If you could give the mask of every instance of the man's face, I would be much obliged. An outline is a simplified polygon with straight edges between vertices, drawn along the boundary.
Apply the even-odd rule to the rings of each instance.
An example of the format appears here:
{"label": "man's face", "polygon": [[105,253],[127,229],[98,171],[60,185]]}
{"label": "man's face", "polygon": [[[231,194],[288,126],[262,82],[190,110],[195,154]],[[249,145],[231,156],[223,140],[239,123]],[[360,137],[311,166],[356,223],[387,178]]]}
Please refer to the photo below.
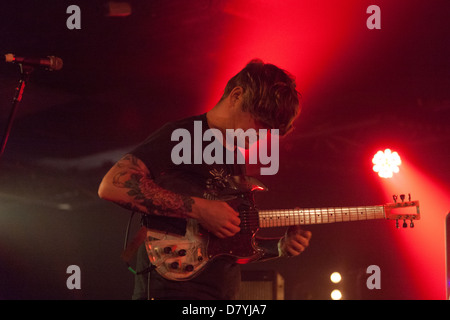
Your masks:
{"label": "man's face", "polygon": [[267,138],[270,133],[269,128],[259,121],[249,112],[243,110],[243,107],[247,98],[241,87],[236,87],[230,95],[231,106],[230,111],[231,112],[230,119],[231,120],[228,124],[227,129],[234,130],[237,138],[241,142],[239,146],[242,148],[248,149],[259,140]]}
{"label": "man's face", "polygon": [[[240,112],[236,114],[233,129],[235,130],[242,129],[243,132],[242,135],[245,135],[245,147],[243,146],[245,149],[249,149],[252,145],[261,139],[267,139],[270,134],[270,130],[264,125],[260,122],[255,119],[250,113],[241,110]],[[249,136],[254,137],[256,134],[256,139],[249,138]],[[261,130],[265,128],[267,130]],[[260,134],[262,133],[268,133],[266,134]]]}

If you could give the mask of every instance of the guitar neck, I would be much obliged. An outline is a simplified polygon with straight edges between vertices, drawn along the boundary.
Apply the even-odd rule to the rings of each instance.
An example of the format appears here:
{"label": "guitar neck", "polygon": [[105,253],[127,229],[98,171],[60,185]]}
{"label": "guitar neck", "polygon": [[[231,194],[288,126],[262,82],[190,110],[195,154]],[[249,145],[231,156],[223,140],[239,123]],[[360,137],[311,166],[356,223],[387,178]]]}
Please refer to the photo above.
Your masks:
{"label": "guitar neck", "polygon": [[385,210],[384,206],[380,205],[375,206],[349,207],[312,208],[304,209],[261,210],[259,210],[259,224],[260,228],[279,227],[299,225],[324,224],[327,223],[370,220],[377,219],[386,219]]}

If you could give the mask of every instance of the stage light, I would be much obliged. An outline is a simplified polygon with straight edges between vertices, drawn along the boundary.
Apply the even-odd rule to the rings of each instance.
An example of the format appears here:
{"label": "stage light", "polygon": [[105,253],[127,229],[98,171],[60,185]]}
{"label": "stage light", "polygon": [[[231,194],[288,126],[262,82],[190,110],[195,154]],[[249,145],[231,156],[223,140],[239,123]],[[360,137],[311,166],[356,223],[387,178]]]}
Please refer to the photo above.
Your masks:
{"label": "stage light", "polygon": [[[402,160],[402,174],[397,176],[393,179],[378,179],[386,198],[391,198],[399,189],[411,194],[413,198],[420,201],[421,206],[420,210],[422,214],[421,218],[413,229],[407,229],[409,232],[400,232],[395,228],[386,228],[393,234],[388,237],[393,239],[392,248],[400,253],[396,267],[408,283],[408,291],[402,299],[441,300],[445,298],[445,281],[446,277],[445,270],[445,216],[450,206],[450,190],[448,186],[448,181],[442,181],[424,168],[413,164],[409,156]],[[420,276],[417,276],[417,270],[420,270]]]}
{"label": "stage light", "polygon": [[399,173],[399,166],[401,165],[401,161],[400,157],[397,152],[393,152],[389,149],[385,149],[384,151],[378,151],[374,156],[372,160],[373,165],[373,171],[378,173],[379,176],[383,178],[392,178],[394,173]]}
{"label": "stage light", "polygon": [[342,298],[342,294],[340,290],[336,289],[332,291],[330,295],[333,301],[334,300],[341,300]]}
{"label": "stage light", "polygon": [[342,279],[342,278],[339,272],[333,272],[330,276],[330,278],[331,282],[335,283],[339,283]]}

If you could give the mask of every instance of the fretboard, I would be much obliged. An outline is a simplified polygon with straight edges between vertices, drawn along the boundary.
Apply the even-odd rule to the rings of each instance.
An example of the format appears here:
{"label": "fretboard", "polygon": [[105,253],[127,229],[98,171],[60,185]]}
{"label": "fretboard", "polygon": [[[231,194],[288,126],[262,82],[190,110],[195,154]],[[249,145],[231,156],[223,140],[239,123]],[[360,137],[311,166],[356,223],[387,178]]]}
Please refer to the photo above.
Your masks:
{"label": "fretboard", "polygon": [[259,212],[259,228],[278,227],[299,225],[322,224],[329,223],[367,220],[378,219],[385,219],[385,211],[384,206],[379,205],[377,206],[349,207],[312,208],[302,209],[260,210]]}

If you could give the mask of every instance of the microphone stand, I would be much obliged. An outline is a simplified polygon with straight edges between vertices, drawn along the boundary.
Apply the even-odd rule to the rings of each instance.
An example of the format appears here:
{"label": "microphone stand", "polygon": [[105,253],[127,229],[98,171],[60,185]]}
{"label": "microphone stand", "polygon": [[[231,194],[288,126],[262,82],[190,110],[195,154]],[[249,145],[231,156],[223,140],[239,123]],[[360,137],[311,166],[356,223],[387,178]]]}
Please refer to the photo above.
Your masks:
{"label": "microphone stand", "polygon": [[18,106],[22,99],[24,89],[29,80],[31,74],[34,69],[33,67],[26,65],[19,64],[21,77],[18,85],[15,90],[15,94],[13,99],[12,106],[7,125],[2,139],[0,153],[0,159],[3,155],[11,130],[14,119],[17,112]]}

